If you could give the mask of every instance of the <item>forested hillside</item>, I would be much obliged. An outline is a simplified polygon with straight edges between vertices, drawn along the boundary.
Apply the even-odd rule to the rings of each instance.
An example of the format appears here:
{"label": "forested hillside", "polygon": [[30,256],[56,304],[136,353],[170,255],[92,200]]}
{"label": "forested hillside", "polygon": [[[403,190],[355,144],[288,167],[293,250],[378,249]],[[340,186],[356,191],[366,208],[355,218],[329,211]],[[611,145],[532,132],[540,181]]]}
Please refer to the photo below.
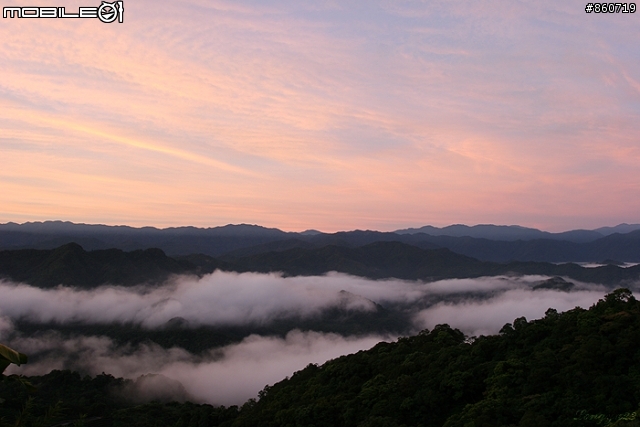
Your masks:
{"label": "forested hillside", "polygon": [[200,254],[173,258],[156,248],[127,252],[117,249],[86,251],[78,244],[70,243],[51,250],[24,249],[0,251],[0,278],[24,283],[43,288],[52,288],[59,284],[87,289],[107,284],[130,286],[141,284],[159,284],[177,275],[203,275],[218,270],[238,272],[276,272],[291,276],[307,276],[320,275],[333,271],[374,279],[391,278],[429,281],[453,278],[467,278],[508,274],[525,275],[529,274],[567,277],[585,282],[598,283],[611,286],[623,286],[640,279],[640,265],[625,267],[610,264],[588,269],[577,264],[556,264],[544,262],[515,262],[505,263],[485,262],[444,249],[425,249],[399,242],[385,242],[381,241],[354,248],[332,245],[311,249],[299,248],[256,254],[230,260],[221,260]]}
{"label": "forested hillside", "polygon": [[291,378],[265,389],[255,405],[241,413],[235,425],[396,426],[494,427],[501,426],[561,426],[608,425],[591,421],[589,415],[612,419],[624,416],[631,418],[640,401],[640,303],[625,289],[614,292],[589,310],[577,308],[562,314],[549,310],[545,318],[529,322],[523,317],[504,327],[499,335],[469,339],[458,331],[442,325],[411,338],[401,338],[395,343],[382,343],[370,350],[343,357],[320,366],[311,365]]}
{"label": "forested hillside", "polygon": [[150,403],[137,406],[121,392],[126,382],[109,376],[81,379],[78,375],[57,371],[43,377],[30,378],[37,391],[33,393],[16,381],[2,381],[0,392],[3,401],[2,418],[12,425],[32,395],[26,414],[35,419],[59,401],[60,419],[74,420],[84,414],[91,419],[86,425],[141,426],[430,426],[458,427],[543,426],[634,426],[640,395],[640,304],[627,289],[618,289],[587,310],[577,308],[561,314],[550,308],[543,319],[531,321],[521,318],[503,327],[499,335],[470,338],[444,324],[391,343],[380,343],[370,350],[338,358],[321,366],[311,365],[291,377],[263,390],[256,401],[251,400],[240,408],[219,408],[188,403]]}

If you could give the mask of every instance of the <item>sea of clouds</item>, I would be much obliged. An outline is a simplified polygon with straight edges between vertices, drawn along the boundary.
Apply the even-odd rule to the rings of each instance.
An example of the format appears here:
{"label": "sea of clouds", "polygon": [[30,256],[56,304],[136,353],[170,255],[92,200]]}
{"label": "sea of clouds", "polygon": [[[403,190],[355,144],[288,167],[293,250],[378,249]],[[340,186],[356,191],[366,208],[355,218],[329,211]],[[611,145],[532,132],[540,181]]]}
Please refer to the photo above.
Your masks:
{"label": "sea of clouds", "polygon": [[21,319],[44,323],[82,322],[90,324],[133,323],[148,328],[162,328],[171,318],[182,317],[191,325],[231,326],[262,325],[282,318],[308,318],[334,307],[359,311],[375,311],[377,304],[406,313],[411,317],[415,332],[445,322],[471,336],[497,333],[504,324],[522,316],[530,320],[542,317],[548,308],[564,311],[578,306],[588,308],[610,291],[603,285],[576,283],[571,292],[546,289],[533,290],[534,285],[546,280],[547,276],[501,277],[444,280],[429,283],[398,280],[372,280],[335,273],[311,277],[283,277],[277,274],[231,273],[219,271],[201,278],[179,277],[164,285],[130,287],[104,286],[90,290],[62,287],[42,289],[23,284],[0,281],[0,340],[27,354],[46,354],[35,362],[20,367],[12,366],[8,372],[29,375],[42,375],[53,369],[73,369],[95,375],[105,372],[118,377],[135,378],[148,373],[157,373],[181,382],[189,394],[199,401],[225,405],[240,404],[256,395],[265,385],[274,383],[311,363],[322,363],[330,359],[369,348],[381,341],[397,338],[385,335],[349,336],[293,329],[284,337],[250,335],[240,342],[196,355],[177,347],[166,349],[152,343],[136,345],[116,345],[111,339],[101,336],[63,336],[53,330],[26,337],[14,329],[14,321]]}

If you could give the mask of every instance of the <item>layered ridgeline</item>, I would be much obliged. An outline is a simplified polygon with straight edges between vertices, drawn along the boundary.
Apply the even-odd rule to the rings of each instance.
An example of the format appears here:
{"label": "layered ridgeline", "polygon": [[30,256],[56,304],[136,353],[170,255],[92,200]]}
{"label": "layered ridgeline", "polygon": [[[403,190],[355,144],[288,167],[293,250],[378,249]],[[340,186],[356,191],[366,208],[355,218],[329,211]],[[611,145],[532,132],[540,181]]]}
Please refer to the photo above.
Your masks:
{"label": "layered ridgeline", "polygon": [[[579,308],[558,316],[552,310],[540,321],[518,320],[495,336],[467,339],[463,335],[490,335],[519,314],[538,319],[549,306],[563,311],[578,306],[587,307],[617,286],[636,288],[640,267],[607,262],[600,266],[530,262],[497,263],[479,260],[444,248],[426,248],[394,240],[367,242],[374,234],[362,232],[358,244],[296,245],[269,243],[238,249],[218,257],[202,254],[168,256],[162,249],[111,249],[87,250],[73,242],[51,249],[0,250],[0,341],[28,355],[29,363],[11,371],[28,373],[39,390],[26,406],[30,391],[19,383],[5,383],[3,420],[14,426],[18,407],[26,408],[27,425],[56,425],[86,414],[85,425],[303,425],[467,425],[487,419],[485,425],[549,425],[550,421],[581,419],[582,424],[629,415],[638,403],[633,385],[621,382],[633,371],[613,371],[618,359],[629,368],[635,360],[635,329],[636,304],[626,292],[618,292],[588,312]],[[312,365],[285,382],[264,390],[257,401],[235,408],[260,390],[312,362],[322,365],[324,361],[406,335],[413,335],[426,327],[432,331],[327,363],[327,369]],[[617,334],[632,333],[625,358],[617,356]],[[150,399],[226,404],[226,408],[191,403],[143,404]],[[55,422],[43,416],[61,398],[63,414]],[[528,357],[547,368],[545,375],[529,376],[533,367],[523,364]],[[570,370],[587,377],[576,390]],[[505,383],[504,395],[497,394],[498,378],[510,378],[516,376]],[[522,393],[521,403],[507,400],[513,393]],[[627,403],[615,404],[617,387]],[[532,327],[529,342],[517,336]],[[594,399],[585,400],[582,391],[589,390]],[[448,322],[463,331],[437,325]],[[513,384],[524,388],[512,393]],[[588,359],[576,359],[583,351]],[[551,412],[541,411],[544,402]]]}
{"label": "layered ridgeline", "polygon": [[[284,337],[292,330],[315,331],[345,336],[375,334],[379,336],[408,335],[424,327],[419,311],[454,301],[473,303],[491,298],[510,289],[534,292],[549,290],[579,294],[589,288],[592,293],[619,286],[633,287],[640,277],[640,266],[625,267],[610,265],[588,268],[579,265],[525,262],[499,263],[484,262],[443,249],[423,249],[398,242],[377,242],[354,248],[332,245],[320,248],[294,249],[245,256],[226,261],[203,255],[171,258],[158,248],[127,252],[117,249],[86,251],[74,242],[51,250],[26,249],[0,252],[0,285],[5,298],[0,303],[0,315],[11,317],[15,336],[32,336],[53,330],[64,337],[87,336],[109,337],[117,345],[137,345],[152,342],[166,348],[177,346],[195,354],[241,341],[253,334]],[[448,283],[440,285],[443,290],[431,292],[427,281],[503,276],[495,284],[469,283],[463,291]],[[323,276],[314,282],[314,278],[332,272],[373,279],[359,287],[350,284],[358,279]],[[518,278],[527,275],[541,278],[518,283]],[[291,281],[286,278],[307,276],[310,281]],[[529,292],[512,298],[538,298]],[[381,289],[362,296],[362,292],[373,287]],[[271,277],[248,272],[275,273]],[[210,276],[215,270],[227,275]],[[48,353],[34,355],[37,361]],[[19,283],[29,285],[40,290],[29,289]],[[184,308],[172,308],[171,301]],[[585,289],[584,283],[597,284]]]}
{"label": "layered ridgeline", "polygon": [[[521,317],[504,326],[498,335],[469,338],[445,324],[390,343],[381,343],[369,350],[332,360],[320,366],[312,365],[265,389],[241,407],[217,407],[187,403],[162,403],[162,399],[187,398],[176,385],[173,396],[156,396],[156,403],[140,404],[140,396],[135,394],[138,384],[104,375],[92,378],[59,371],[29,379],[39,391],[31,392],[19,382],[0,382],[0,396],[3,400],[0,417],[11,426],[19,416],[23,421],[45,419],[47,409],[54,408],[47,420],[53,425],[53,418],[70,423],[84,416],[84,425],[117,426],[431,426],[461,427],[542,426],[638,426],[636,418],[640,396],[640,304],[627,289],[618,289],[587,310],[579,307],[561,314],[550,308],[543,319],[531,321]],[[138,381],[154,381],[163,379],[143,378]],[[30,393],[33,399],[25,406]]]}
{"label": "layered ridgeline", "polygon": [[217,270],[237,272],[277,272],[289,276],[308,276],[321,275],[332,271],[374,279],[391,278],[428,281],[447,279],[503,275],[532,275],[563,276],[579,281],[618,286],[636,281],[640,276],[640,265],[627,267],[609,263],[589,268],[573,263],[517,262],[499,263],[482,261],[444,249],[425,249],[399,242],[377,242],[355,247],[329,245],[318,248],[294,248],[236,257],[216,258],[201,254],[169,258],[161,249],[150,249],[127,252],[117,249],[86,251],[75,242],[49,250],[24,249],[0,251],[0,278],[44,288],[50,288],[62,285],[88,289],[107,284],[129,286],[145,283],[156,284],[164,282],[176,275],[202,276]]}
{"label": "layered ridgeline", "polygon": [[454,252],[482,260],[498,262],[517,261],[572,262],[615,260],[619,262],[640,262],[640,224],[621,224],[615,227],[604,227],[593,230],[574,230],[561,233],[550,233],[535,229],[516,226],[479,225],[471,227],[458,225],[440,228],[428,226],[391,232],[365,231],[360,230],[332,233],[322,233],[314,230],[298,233],[246,224],[208,228],[180,227],[161,229],[150,227],[137,228],[122,226],[88,225],[57,221],[50,221],[42,223],[0,224],[0,249],[19,249],[23,248],[52,249],[70,242],[76,242],[88,250],[116,248],[127,251],[151,248],[159,248],[172,257],[200,253],[210,256],[235,258],[264,253],[298,248],[302,249],[319,248],[330,245],[354,248],[380,241],[395,241],[413,245],[425,249],[446,248]]}

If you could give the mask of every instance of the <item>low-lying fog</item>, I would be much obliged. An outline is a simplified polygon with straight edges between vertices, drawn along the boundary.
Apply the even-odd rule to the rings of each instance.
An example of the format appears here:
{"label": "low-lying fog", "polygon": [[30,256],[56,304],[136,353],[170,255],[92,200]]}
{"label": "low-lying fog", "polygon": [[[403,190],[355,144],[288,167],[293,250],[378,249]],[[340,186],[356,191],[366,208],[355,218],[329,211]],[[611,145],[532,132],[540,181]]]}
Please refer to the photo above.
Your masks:
{"label": "low-lying fog", "polygon": [[410,314],[415,331],[445,323],[460,329],[468,336],[497,333],[504,324],[522,316],[530,320],[542,317],[548,308],[564,311],[578,306],[587,308],[610,291],[602,285],[575,283],[570,292],[546,289],[533,290],[533,286],[549,278],[544,276],[500,277],[446,280],[428,283],[393,280],[376,281],[334,273],[318,277],[282,277],[276,274],[236,273],[216,272],[202,278],[180,277],[163,286],[130,288],[105,286],[89,291],[63,287],[46,290],[22,284],[0,282],[0,340],[26,354],[46,354],[36,362],[19,367],[11,366],[8,372],[29,375],[45,374],[52,369],[74,369],[93,374],[104,372],[117,376],[132,378],[149,373],[159,373],[179,381],[196,400],[217,404],[240,404],[253,397],[267,384],[273,384],[310,363],[322,363],[332,358],[372,347],[376,342],[397,338],[379,335],[343,337],[337,334],[292,330],[283,338],[252,335],[237,343],[196,355],[179,348],[164,349],[152,343],[136,346],[117,346],[108,337],[82,336],[66,338],[55,332],[41,333],[34,337],[24,336],[14,330],[13,321],[24,318],[34,322],[138,323],[146,328],[159,328],[172,318],[183,317],[191,325],[210,325],[215,326],[265,324],[275,319],[312,317],[331,307],[360,311],[377,310],[374,303]]}

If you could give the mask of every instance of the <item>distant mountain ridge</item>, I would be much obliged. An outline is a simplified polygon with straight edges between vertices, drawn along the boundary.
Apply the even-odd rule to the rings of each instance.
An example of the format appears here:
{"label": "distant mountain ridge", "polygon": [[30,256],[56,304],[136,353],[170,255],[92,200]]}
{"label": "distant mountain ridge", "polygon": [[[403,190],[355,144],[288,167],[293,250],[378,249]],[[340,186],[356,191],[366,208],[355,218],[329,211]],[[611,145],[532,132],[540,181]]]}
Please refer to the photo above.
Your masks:
{"label": "distant mountain ridge", "polygon": [[297,248],[319,248],[332,245],[354,248],[380,241],[396,241],[426,249],[445,248],[462,255],[493,262],[526,261],[555,262],[598,262],[612,260],[622,262],[640,262],[640,224],[623,224],[613,227],[604,227],[594,230],[574,230],[561,233],[551,233],[519,226],[478,225],[474,226],[456,225],[440,228],[430,226],[387,232],[364,230],[343,231],[335,233],[323,233],[316,230],[309,230],[299,233],[247,224],[229,225],[211,228],[181,227],[167,228],[91,225],[59,221],[0,224],[0,250],[23,249],[52,249],[71,242],[77,243],[87,250],[99,250],[115,248],[125,251],[144,250],[150,248],[161,248],[168,256],[181,256],[200,254],[229,260],[269,252],[276,252]]}
{"label": "distant mountain ridge", "polygon": [[248,224],[228,224],[224,226],[201,228],[191,226],[175,227],[171,227],[162,229],[150,226],[142,227],[134,227],[122,225],[112,226],[97,224],[93,224],[75,223],[67,221],[47,221],[43,222],[28,222],[21,224],[11,222],[4,224],[0,224],[0,231],[6,231],[51,234],[63,234],[71,232],[75,233],[98,234],[102,234],[106,232],[117,234],[129,233],[136,234],[153,234],[158,232],[172,234],[198,234],[224,236],[233,235],[281,235],[287,233],[275,228],[268,228],[256,225]]}
{"label": "distant mountain ridge", "polygon": [[166,281],[173,274],[192,274],[196,273],[193,265],[189,262],[168,257],[160,249],[150,249],[127,252],[117,249],[100,250],[88,252],[76,243],[69,243],[55,249],[49,250],[28,249],[9,251],[0,251],[0,277],[44,288],[50,288],[59,285],[74,286],[84,288],[90,288],[105,284],[114,284],[131,286],[143,283],[158,283]]}
{"label": "distant mountain ridge", "polygon": [[159,248],[171,255],[184,255],[199,253],[215,256],[241,248],[288,238],[289,233],[276,229],[246,224],[232,225],[210,228],[184,227],[174,227],[163,229],[152,227],[137,228],[128,226],[116,226],[77,224],[60,221],[46,221],[21,224],[12,223],[0,224],[0,249],[20,249],[24,248],[45,249],[52,249],[67,243],[76,242],[88,250],[94,250],[116,248],[127,251],[151,248]]}
{"label": "distant mountain ridge", "polygon": [[151,249],[126,252],[116,249],[86,251],[74,242],[51,250],[24,249],[20,250],[0,251],[0,279],[4,278],[43,288],[50,288],[63,285],[89,289],[105,284],[131,286],[141,284],[159,284],[176,275],[188,275],[201,276],[217,270],[237,272],[281,273],[287,276],[313,276],[322,275],[333,271],[373,279],[396,279],[429,281],[446,279],[504,275],[534,275],[561,276],[585,282],[620,286],[640,279],[640,265],[626,268],[611,264],[594,268],[586,268],[573,263],[559,264],[536,262],[497,263],[484,261],[455,253],[445,248],[425,249],[399,242],[380,241],[357,247],[329,245],[318,248],[291,248],[286,250],[261,253],[226,261],[203,255],[195,255],[171,258],[159,249]]}
{"label": "distant mountain ridge", "polygon": [[503,240],[507,241],[540,239],[563,240],[579,243],[590,242],[615,233],[624,234],[632,232],[640,229],[640,224],[628,224],[624,223],[613,227],[603,227],[593,230],[578,229],[557,233],[552,233],[536,229],[513,225],[509,226],[501,225],[483,224],[472,226],[457,224],[441,228],[430,226],[397,230],[394,233],[403,234],[415,234],[422,233],[434,236],[467,237],[481,238],[493,240]]}

